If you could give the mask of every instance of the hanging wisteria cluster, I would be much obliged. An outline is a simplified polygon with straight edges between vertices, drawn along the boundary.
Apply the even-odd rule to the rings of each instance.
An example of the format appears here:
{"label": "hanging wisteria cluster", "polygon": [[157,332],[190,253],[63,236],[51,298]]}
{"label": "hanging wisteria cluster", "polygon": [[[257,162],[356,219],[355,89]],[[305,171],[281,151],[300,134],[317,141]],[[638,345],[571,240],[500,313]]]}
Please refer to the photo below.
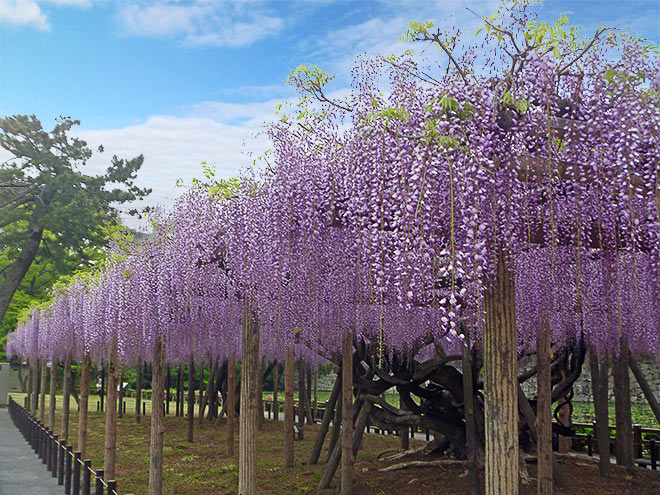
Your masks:
{"label": "hanging wisteria cluster", "polygon": [[[617,352],[622,337],[634,353],[659,354],[660,275],[659,254],[660,170],[660,74],[657,54],[638,41],[615,31],[558,54],[553,45],[534,38],[538,25],[523,17],[501,18],[485,37],[454,52],[447,70],[430,79],[415,56],[361,58],[355,68],[351,94],[342,103],[325,100],[309,106],[300,119],[284,118],[267,129],[274,149],[258,178],[246,173],[232,194],[219,195],[198,184],[182,196],[170,214],[156,221],[153,236],[127,253],[117,252],[97,277],[81,279],[56,293],[50,307],[36,311],[11,335],[8,350],[20,355],[61,359],[65,352],[102,359],[112,336],[118,337],[120,359],[127,363],[150,359],[156,334],[164,336],[168,362],[240,355],[240,331],[247,303],[258,319],[264,357],[281,358],[287,345],[294,345],[297,356],[312,361],[331,357],[347,333],[380,342],[381,353],[403,348],[421,340],[449,347],[468,332],[478,342],[482,335],[483,294],[492,277],[497,253],[505,253],[515,275],[518,349],[533,349],[539,328],[549,321],[554,345],[569,345],[584,337],[598,352]],[[430,25],[413,25],[413,36],[432,40]],[[309,73],[291,77],[304,94],[309,91]],[[482,53],[493,53],[484,63]]]}

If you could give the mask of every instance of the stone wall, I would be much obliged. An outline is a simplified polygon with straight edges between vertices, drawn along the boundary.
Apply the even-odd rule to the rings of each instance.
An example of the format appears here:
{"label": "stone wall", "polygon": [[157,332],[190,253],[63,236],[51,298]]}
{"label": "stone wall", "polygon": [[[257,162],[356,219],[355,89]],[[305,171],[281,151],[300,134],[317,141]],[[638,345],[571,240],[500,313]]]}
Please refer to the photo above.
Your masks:
{"label": "stone wall", "polygon": [[[592,402],[592,396],[590,370],[588,359],[584,364],[581,376],[574,385],[574,391],[575,395],[573,400],[580,402]],[[657,363],[645,362],[638,362],[640,368],[644,374],[650,386],[654,391],[657,399],[660,401],[660,367]],[[331,391],[336,375],[329,369],[320,371],[318,378],[318,389],[321,391]],[[633,374],[629,370],[631,389],[631,401],[634,403],[646,403],[646,400]],[[536,397],[536,381],[534,376],[523,385],[523,389],[528,397]],[[610,372],[609,386],[610,394],[610,402],[614,404],[613,387],[613,379]]]}
{"label": "stone wall", "polygon": [[[584,364],[580,378],[574,383],[574,401],[583,402],[593,402],[591,383],[590,367],[587,359]],[[650,386],[655,393],[656,399],[660,401],[660,368],[657,363],[645,362],[638,362],[639,366]],[[631,403],[646,403],[646,399],[633,374],[629,371],[631,394]],[[536,397],[536,381],[534,376],[523,385],[523,389],[528,397]],[[609,386],[609,393],[610,403],[614,404],[613,383],[613,378],[610,369]]]}

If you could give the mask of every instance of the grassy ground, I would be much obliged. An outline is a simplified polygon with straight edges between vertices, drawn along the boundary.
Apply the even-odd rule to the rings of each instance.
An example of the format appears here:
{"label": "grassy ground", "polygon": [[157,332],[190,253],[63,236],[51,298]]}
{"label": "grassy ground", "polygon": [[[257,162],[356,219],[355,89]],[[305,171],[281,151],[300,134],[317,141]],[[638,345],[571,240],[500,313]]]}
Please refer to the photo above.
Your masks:
{"label": "grassy ground", "polygon": [[[217,428],[205,420],[200,427],[195,420],[195,441],[189,444],[186,439],[186,420],[170,415],[165,417],[164,478],[164,495],[228,495],[237,494],[238,458],[226,456],[226,429],[224,425]],[[464,465],[413,468],[389,472],[380,471],[387,463],[375,459],[379,452],[398,447],[399,441],[397,437],[365,434],[363,446],[357,458],[355,494],[385,495],[405,493],[424,493],[442,495],[461,495],[467,493]],[[259,436],[258,471],[259,494],[273,495],[334,494],[334,489],[318,492],[317,486],[325,464],[311,466],[306,463],[314,441],[317,426],[305,426],[305,440],[295,442],[296,467],[283,469],[282,424],[266,420]],[[557,489],[554,493],[570,495],[587,494],[618,495],[623,494],[660,495],[660,473],[637,469],[631,474],[617,467],[613,467],[613,475],[605,484],[598,474],[596,464],[588,460],[561,459],[561,466],[569,482],[569,487]],[[147,494],[149,455],[149,414],[139,425],[135,423],[134,414],[128,414],[118,421],[117,458],[117,473],[120,494]],[[93,467],[102,468],[103,453],[104,415],[96,412],[93,400],[89,420],[89,444],[87,457],[93,458]],[[76,445],[78,417],[74,401],[72,404],[70,444]],[[537,492],[533,483],[522,487],[521,495],[531,495]],[[56,420],[56,434],[59,430],[60,399],[57,404]],[[535,465],[529,465],[530,476],[535,476]],[[16,400],[22,403],[22,394],[13,394]],[[234,450],[238,452],[238,439]],[[170,410],[174,412],[174,403]]]}

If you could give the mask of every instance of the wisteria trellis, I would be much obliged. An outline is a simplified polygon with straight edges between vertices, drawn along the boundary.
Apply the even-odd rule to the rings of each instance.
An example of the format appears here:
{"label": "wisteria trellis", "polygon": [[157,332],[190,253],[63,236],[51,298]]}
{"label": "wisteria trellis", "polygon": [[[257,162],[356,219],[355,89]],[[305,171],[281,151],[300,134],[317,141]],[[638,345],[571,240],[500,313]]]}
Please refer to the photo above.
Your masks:
{"label": "wisteria trellis", "polygon": [[[397,58],[361,58],[355,68],[352,91],[345,104],[323,103],[309,111],[300,125],[285,119],[267,129],[273,144],[273,157],[257,179],[247,173],[230,197],[220,200],[198,185],[182,196],[170,214],[157,220],[154,235],[128,253],[119,253],[96,278],[77,281],[55,294],[52,306],[34,312],[10,337],[8,351],[24,356],[61,360],[69,351],[79,360],[84,352],[103,360],[110,337],[117,335],[122,362],[150,361],[156,335],[163,336],[168,363],[240,354],[244,300],[250,300],[259,321],[262,353],[268,359],[282,359],[287,345],[294,345],[298,357],[316,363],[338,350],[346,333],[379,341],[381,352],[397,351],[429,333],[437,346],[455,347],[466,331],[479,343],[483,330],[483,294],[492,279],[498,252],[507,252],[515,278],[517,343],[520,352],[535,348],[538,330],[547,319],[555,346],[571,345],[583,337],[599,353],[618,353],[622,336],[631,352],[657,356],[660,349],[659,178],[660,82],[658,56],[641,41],[617,33],[598,39],[570,64],[550,50],[524,50],[524,62],[508,71],[508,52],[516,42],[530,44],[516,18],[502,24],[516,34],[509,44],[493,31],[481,43],[465,47],[457,65],[430,84],[419,77],[419,63],[412,54]],[[477,54],[492,52],[486,63]],[[304,80],[293,78],[304,92]]]}

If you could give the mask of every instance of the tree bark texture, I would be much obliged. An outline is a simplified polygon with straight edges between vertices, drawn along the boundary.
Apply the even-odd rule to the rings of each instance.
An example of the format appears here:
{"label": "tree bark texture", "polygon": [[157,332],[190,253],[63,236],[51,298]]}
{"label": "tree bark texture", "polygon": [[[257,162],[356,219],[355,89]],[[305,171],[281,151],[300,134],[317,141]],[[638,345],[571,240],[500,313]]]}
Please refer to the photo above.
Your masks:
{"label": "tree bark texture", "polygon": [[71,363],[71,355],[69,352],[65,359],[63,387],[63,399],[60,440],[68,441],[70,406],[70,399],[72,382]]}
{"label": "tree bark texture", "polygon": [[589,357],[590,365],[592,390],[596,422],[595,427],[595,434],[598,447],[599,457],[599,472],[602,477],[608,477],[610,472],[610,452],[609,429],[609,409],[608,386],[609,375],[608,370],[607,359],[596,355],[592,350]]}
{"label": "tree bark texture", "polygon": [[284,419],[284,461],[285,467],[293,467],[294,463],[294,448],[293,444],[294,440],[294,403],[293,393],[294,383],[294,350],[292,344],[287,347],[285,362],[285,396]]}
{"label": "tree bark texture", "polygon": [[105,427],[104,462],[104,471],[106,480],[116,480],[116,475],[115,471],[116,465],[116,447],[117,425],[117,403],[119,375],[117,336],[115,335],[111,340],[108,358],[108,378],[106,418]]}
{"label": "tree bark texture", "polygon": [[552,463],[553,459],[552,448],[552,414],[551,409],[552,405],[551,362],[551,338],[549,321],[545,321],[537,336],[537,415],[536,419],[537,435],[537,495],[551,495],[553,491]]}
{"label": "tree bark texture", "polygon": [[38,251],[43,234],[44,229],[30,224],[28,234],[18,257],[11,265],[6,274],[0,286],[0,321],[4,320],[5,315],[12,298],[32,263]]}
{"label": "tree bark texture", "polygon": [[[342,421],[341,450],[342,450],[341,461],[341,495],[352,495],[353,491],[353,467],[354,463],[353,444],[353,419],[352,414],[345,414]],[[344,410],[348,412],[352,411],[353,391],[353,355],[352,334],[347,334],[344,338],[343,342],[342,367],[342,406]]]}
{"label": "tree bark texture", "polygon": [[515,314],[515,291],[513,277],[504,254],[500,251],[497,255],[497,265],[494,279],[484,298],[485,320],[484,330],[485,406],[485,491],[486,495],[518,495],[519,452],[518,441],[517,364]]}
{"label": "tree bark texture", "polygon": [[241,381],[240,413],[239,424],[239,480],[238,495],[256,495],[257,439],[259,404],[257,394],[258,390],[259,358],[259,328],[252,312],[246,304],[243,326]]}
{"label": "tree bark texture", "polygon": [[[151,419],[150,458],[149,484],[148,491],[149,495],[160,495],[162,492],[162,475],[163,453],[164,425],[163,395],[164,391],[165,371],[165,344],[161,335],[156,338],[153,352],[152,369],[152,395],[151,402],[152,406]],[[109,406],[108,410],[112,410]]]}
{"label": "tree bark texture", "polygon": [[232,354],[229,359],[228,367],[227,390],[227,406],[226,410],[227,418],[227,455],[231,457],[234,455],[234,445],[235,419],[236,409],[235,405],[236,369],[236,364],[234,355]]}
{"label": "tree bark texture", "polygon": [[90,384],[90,378],[91,358],[89,354],[85,354],[82,360],[82,364],[80,384],[80,400],[79,419],[78,442],[77,450],[81,452],[81,456],[84,460],[86,451],[87,435],[88,411]]}

